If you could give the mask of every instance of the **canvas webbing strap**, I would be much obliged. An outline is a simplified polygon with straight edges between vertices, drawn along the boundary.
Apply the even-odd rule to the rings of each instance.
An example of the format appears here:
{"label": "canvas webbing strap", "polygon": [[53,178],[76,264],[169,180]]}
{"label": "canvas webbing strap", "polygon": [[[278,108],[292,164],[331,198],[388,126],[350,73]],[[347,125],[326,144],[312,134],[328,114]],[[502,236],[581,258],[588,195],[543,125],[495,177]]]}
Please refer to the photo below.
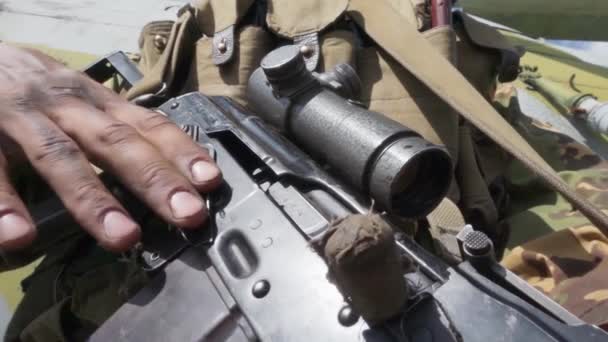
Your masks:
{"label": "canvas webbing strap", "polygon": [[394,59],[467,120],[521,162],[550,186],[561,194],[596,226],[608,236],[608,217],[597,208],[573,191],[544,160],[482,96],[466,79],[463,75],[435,50],[431,44],[411,25],[404,23],[402,18],[387,0],[350,0],[348,14],[366,33]]}
{"label": "canvas webbing strap", "polygon": [[127,92],[126,98],[130,100],[145,94],[153,94],[162,90],[163,82],[170,92],[175,90],[177,80],[189,70],[190,64],[184,61],[191,61],[196,41],[200,35],[192,14],[189,10],[183,10],[178,19],[173,26],[166,45],[161,56],[151,69],[144,73],[144,77]]}

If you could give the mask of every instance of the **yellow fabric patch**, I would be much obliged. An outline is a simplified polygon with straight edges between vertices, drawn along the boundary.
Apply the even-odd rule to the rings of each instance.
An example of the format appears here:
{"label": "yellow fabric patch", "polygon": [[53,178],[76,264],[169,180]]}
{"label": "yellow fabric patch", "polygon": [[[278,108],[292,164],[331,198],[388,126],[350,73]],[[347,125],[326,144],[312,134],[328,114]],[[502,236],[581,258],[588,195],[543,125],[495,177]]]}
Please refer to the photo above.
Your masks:
{"label": "yellow fabric patch", "polygon": [[593,254],[594,248],[600,250],[608,252],[608,240],[596,227],[589,225],[588,225],[574,229],[570,229],[570,231],[577,241],[589,254]]}
{"label": "yellow fabric patch", "polygon": [[592,292],[588,294],[583,298],[586,300],[593,300],[599,302],[603,301],[608,299],[608,289],[603,289],[605,290],[600,290]]}

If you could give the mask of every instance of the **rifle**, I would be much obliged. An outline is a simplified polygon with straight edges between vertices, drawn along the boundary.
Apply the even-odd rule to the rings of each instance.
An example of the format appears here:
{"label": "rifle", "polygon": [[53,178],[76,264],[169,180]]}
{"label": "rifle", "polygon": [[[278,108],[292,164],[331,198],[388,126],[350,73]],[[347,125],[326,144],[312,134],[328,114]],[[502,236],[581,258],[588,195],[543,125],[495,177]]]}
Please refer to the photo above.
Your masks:
{"label": "rifle", "polygon": [[[466,225],[457,237],[463,262],[451,266],[427,251],[408,235],[400,232],[394,216],[420,217],[432,210],[446,193],[452,169],[445,150],[422,139],[415,132],[341,97],[356,94],[358,81],[346,65],[321,75],[308,72],[297,48],[287,46],[274,51],[265,58],[250,80],[249,91],[257,116],[228,98],[192,93],[169,100],[158,108],[197,142],[208,149],[224,174],[224,186],[209,196],[210,228],[194,234],[176,229],[145,231],[139,254],[141,265],[155,275],[152,282],[126,303],[91,337],[91,341],[491,341],[608,341],[608,335],[597,327],[584,323],[496,262],[492,242],[486,235]],[[386,238],[387,259],[375,258],[373,268],[387,271],[375,272],[369,289],[353,289],[336,277],[336,266],[316,246],[323,245],[337,220],[355,215],[368,215],[372,206],[366,198],[373,197],[387,214],[381,217],[396,233]],[[146,209],[107,176],[106,182],[137,217],[145,216]],[[412,267],[394,269],[377,260],[389,260],[392,250]],[[397,303],[381,316],[363,302]],[[49,226],[59,215],[55,212],[36,221]],[[260,117],[280,128],[298,147],[267,124]]]}

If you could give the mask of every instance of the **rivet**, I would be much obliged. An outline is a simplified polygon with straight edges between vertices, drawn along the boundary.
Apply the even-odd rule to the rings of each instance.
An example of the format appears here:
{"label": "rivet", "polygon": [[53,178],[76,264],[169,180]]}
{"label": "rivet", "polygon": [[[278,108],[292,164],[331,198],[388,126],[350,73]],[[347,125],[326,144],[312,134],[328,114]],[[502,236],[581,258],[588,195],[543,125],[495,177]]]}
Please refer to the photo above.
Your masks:
{"label": "rivet", "polygon": [[179,107],[179,103],[177,102],[175,102],[171,104],[170,108],[173,109],[177,109]]}
{"label": "rivet", "polygon": [[308,45],[304,45],[300,47],[300,52],[301,52],[303,56],[307,57],[311,57],[314,51],[314,48]]}
{"label": "rivet", "polygon": [[250,223],[249,226],[250,229],[255,230],[261,227],[263,223],[262,220],[256,219]]}
{"label": "rivet", "polygon": [[348,327],[352,326],[357,323],[359,319],[359,316],[348,304],[340,309],[338,316],[338,319],[339,323],[346,327]]}
{"label": "rivet", "polygon": [[167,43],[167,38],[162,35],[158,34],[154,36],[154,41],[153,39],[154,44],[157,49],[162,50],[166,47]]}
{"label": "rivet", "polygon": [[218,43],[217,48],[219,52],[223,54],[224,53],[227,51],[227,47],[226,40],[225,38],[221,38],[223,39]]}
{"label": "rivet", "polygon": [[262,298],[266,296],[269,292],[271,287],[269,282],[266,280],[260,280],[253,285],[252,292],[253,296],[257,298]]}
{"label": "rivet", "polygon": [[265,248],[266,248],[270,247],[273,243],[273,239],[269,237],[267,237],[262,243],[262,247]]}
{"label": "rivet", "polygon": [[158,260],[160,257],[161,256],[157,253],[152,253],[150,257],[150,261],[154,261],[153,262]]}

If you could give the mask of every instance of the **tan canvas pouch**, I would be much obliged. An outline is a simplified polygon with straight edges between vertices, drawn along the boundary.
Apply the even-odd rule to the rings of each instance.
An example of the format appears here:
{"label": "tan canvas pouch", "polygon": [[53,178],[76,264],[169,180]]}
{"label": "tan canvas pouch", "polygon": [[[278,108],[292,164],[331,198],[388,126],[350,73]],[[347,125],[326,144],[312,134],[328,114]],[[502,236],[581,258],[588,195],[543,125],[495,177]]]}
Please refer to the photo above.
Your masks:
{"label": "tan canvas pouch", "polygon": [[518,75],[520,52],[508,42],[506,38],[502,35],[494,28],[475,19],[466,13],[456,11],[454,19],[454,24],[463,28],[463,32],[465,32],[472,43],[478,47],[486,50],[486,53],[491,52],[497,57],[498,61],[495,67],[495,71],[498,75],[498,79],[502,82],[510,82],[516,79]]}
{"label": "tan canvas pouch", "polygon": [[331,30],[321,34],[321,51],[318,71],[323,72],[332,70],[337,64],[344,63],[351,65],[356,70],[355,36],[352,31],[344,30]]}
{"label": "tan canvas pouch", "polygon": [[148,74],[156,64],[167,46],[172,29],[175,22],[173,21],[155,21],[144,26],[140,35],[138,42],[140,50],[141,58],[138,64],[140,71],[144,74]]}
{"label": "tan canvas pouch", "polygon": [[186,78],[186,74],[189,70],[189,65],[195,44],[194,43],[201,35],[200,31],[196,25],[194,15],[187,6],[181,12],[179,18],[172,27],[164,50],[155,63],[138,83],[134,87],[130,89],[126,96],[129,100],[141,95],[158,93],[165,87],[168,94],[174,93],[179,87],[178,83]]}
{"label": "tan canvas pouch", "polygon": [[182,92],[193,91],[197,90],[207,95],[227,96],[244,105],[246,104],[246,88],[248,80],[254,70],[259,67],[261,60],[274,46],[273,36],[262,28],[253,26],[245,26],[236,33],[235,56],[231,62],[219,66],[214,63],[211,46],[214,42],[211,37],[202,37],[196,44],[194,58],[186,87]]}
{"label": "tan canvas pouch", "polygon": [[301,1],[285,0],[268,0],[267,6],[266,22],[269,30],[279,36],[293,42],[294,45],[300,46],[308,69],[312,71],[316,70],[319,64],[320,52],[319,33],[338,20],[346,10],[348,4],[348,0],[305,0]]}
{"label": "tan canvas pouch", "polygon": [[268,25],[269,29],[280,36],[292,39],[300,35],[321,31],[334,22],[343,14],[348,5],[348,0],[332,0],[334,1],[320,0],[297,1],[289,0],[269,0],[266,20]]}
{"label": "tan canvas pouch", "polygon": [[[223,65],[232,61],[236,49],[235,26],[245,15],[253,3],[253,0],[194,0],[191,5],[186,6],[180,10],[179,17],[171,29],[166,42],[151,33],[145,32],[141,41],[144,49],[143,53],[149,55],[142,64],[144,78],[127,93],[127,98],[132,99],[143,94],[156,93],[164,90],[169,96],[175,95],[184,88],[183,80],[190,80],[188,74],[191,70],[191,63],[197,41],[202,37],[207,37],[210,41],[207,47],[215,65]],[[158,49],[157,45],[164,45],[159,57],[154,48]],[[148,31],[153,31],[159,27],[151,27]]]}
{"label": "tan canvas pouch", "polygon": [[500,61],[499,53],[495,50],[485,48],[478,45],[472,41],[468,32],[462,23],[457,21],[453,24],[457,35],[457,68],[478,91],[481,94],[488,100],[492,100],[497,78],[497,71]]}
{"label": "tan canvas pouch", "polygon": [[[203,35],[197,42],[188,80],[183,91],[197,90],[209,95],[229,96],[242,104],[246,104],[246,85],[251,74],[260,64],[261,59],[274,48],[278,40],[277,34],[282,39],[286,38],[294,43],[309,48],[311,53],[305,55],[309,68],[322,70],[329,69],[339,63],[347,63],[354,64],[354,39],[351,32],[336,30],[322,31],[337,20],[347,7],[347,0],[335,1],[268,1],[266,20],[270,32],[260,27],[252,26],[239,27],[239,22],[245,15],[252,5],[254,1],[231,1],[197,1],[192,4],[197,24]],[[216,49],[218,33],[228,30],[234,30],[234,43],[228,48],[231,58],[226,62],[218,63]]]}
{"label": "tan canvas pouch", "polygon": [[220,32],[237,23],[243,18],[255,0],[193,0],[191,4],[197,24],[202,33],[208,37],[212,37],[218,32]]}
{"label": "tan canvas pouch", "polygon": [[254,0],[194,0],[191,4],[198,27],[204,36],[211,37],[212,43],[208,45],[209,52],[215,65],[223,65],[231,62],[234,58],[237,47],[236,28],[239,23],[246,15],[254,3]]}

